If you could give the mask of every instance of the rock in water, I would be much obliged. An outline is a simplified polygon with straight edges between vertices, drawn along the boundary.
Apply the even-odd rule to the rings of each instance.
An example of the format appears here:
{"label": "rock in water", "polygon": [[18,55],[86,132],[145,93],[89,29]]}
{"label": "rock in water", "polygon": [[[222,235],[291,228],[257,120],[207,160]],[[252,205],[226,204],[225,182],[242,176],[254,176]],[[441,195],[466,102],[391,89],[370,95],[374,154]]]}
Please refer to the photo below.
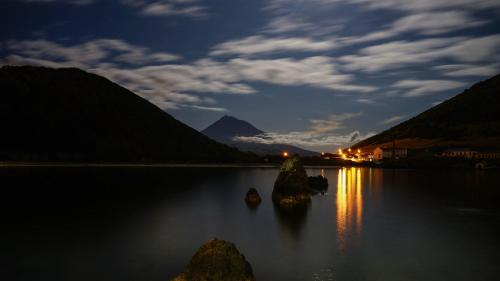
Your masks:
{"label": "rock in water", "polygon": [[285,161],[282,166],[279,174],[275,182],[272,197],[274,203],[280,206],[287,207],[292,207],[295,205],[302,205],[310,202],[310,189],[307,174],[298,157],[293,157]]}
{"label": "rock in water", "polygon": [[316,176],[314,176],[308,177],[309,186],[313,191],[318,192],[325,193],[328,188],[328,182],[327,178],[320,175]]}
{"label": "rock in water", "polygon": [[185,270],[171,281],[255,281],[252,268],[245,258],[237,249],[234,244],[223,240],[213,239],[200,247],[193,257]]}
{"label": "rock in water", "polygon": [[259,194],[255,188],[250,188],[245,197],[245,199],[246,203],[252,205],[256,205],[260,204],[262,200]]}

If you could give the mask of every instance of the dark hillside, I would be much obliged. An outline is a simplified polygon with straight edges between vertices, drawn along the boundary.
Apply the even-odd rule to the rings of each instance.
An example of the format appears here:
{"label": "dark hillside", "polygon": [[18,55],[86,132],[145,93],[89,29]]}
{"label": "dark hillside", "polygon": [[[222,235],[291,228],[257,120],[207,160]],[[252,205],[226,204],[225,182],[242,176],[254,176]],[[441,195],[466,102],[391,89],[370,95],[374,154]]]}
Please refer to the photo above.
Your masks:
{"label": "dark hillside", "polygon": [[75,68],[56,69],[26,66],[18,67],[5,66],[0,69],[0,120],[1,128],[0,149],[0,161],[135,161],[232,161],[246,159],[248,155],[212,140],[177,120],[157,107],[128,90],[100,76],[88,73]]}

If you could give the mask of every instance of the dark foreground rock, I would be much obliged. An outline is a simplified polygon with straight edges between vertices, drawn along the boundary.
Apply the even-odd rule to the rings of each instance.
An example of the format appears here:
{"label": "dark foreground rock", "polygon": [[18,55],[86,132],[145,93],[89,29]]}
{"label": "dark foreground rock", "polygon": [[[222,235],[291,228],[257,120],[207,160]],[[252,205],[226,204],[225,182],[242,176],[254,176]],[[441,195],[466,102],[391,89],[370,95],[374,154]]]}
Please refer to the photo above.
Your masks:
{"label": "dark foreground rock", "polygon": [[237,249],[234,244],[223,240],[214,239],[201,246],[195,254],[186,268],[181,274],[171,280],[172,281],[255,281],[252,268],[245,258]]}
{"label": "dark foreground rock", "polygon": [[308,181],[309,185],[313,192],[317,193],[318,192],[323,193],[327,191],[328,187],[328,182],[327,178],[320,175],[316,176],[312,176],[308,177]]}
{"label": "dark foreground rock", "polygon": [[272,197],[274,203],[282,207],[292,207],[296,205],[301,205],[309,203],[311,191],[309,185],[307,174],[298,157],[293,157],[285,161],[282,166],[279,174],[275,182]]}
{"label": "dark foreground rock", "polygon": [[259,194],[255,188],[250,188],[245,197],[245,202],[250,205],[256,205],[260,204],[262,200]]}

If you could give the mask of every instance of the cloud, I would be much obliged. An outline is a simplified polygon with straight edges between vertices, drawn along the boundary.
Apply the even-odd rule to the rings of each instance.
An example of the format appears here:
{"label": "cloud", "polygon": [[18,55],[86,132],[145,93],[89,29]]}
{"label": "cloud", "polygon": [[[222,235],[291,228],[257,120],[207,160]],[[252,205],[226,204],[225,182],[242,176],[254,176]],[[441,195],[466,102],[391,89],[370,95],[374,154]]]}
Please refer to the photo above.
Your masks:
{"label": "cloud", "polygon": [[372,99],[362,98],[358,98],[357,100],[356,98],[356,102],[364,104],[372,105],[376,105],[381,104],[381,103]]}
{"label": "cloud", "polygon": [[344,121],[363,115],[360,111],[359,113],[347,113],[336,115],[331,115],[326,119],[314,119],[310,120],[311,125],[309,131],[306,133],[313,135],[319,135],[323,134],[344,128],[343,121]]}
{"label": "cloud", "polygon": [[95,0],[17,0],[18,2],[31,3],[61,3],[78,5],[84,6],[82,5],[87,5],[95,3]]}
{"label": "cloud", "polygon": [[375,90],[376,87],[356,85],[348,83],[353,80],[353,76],[339,73],[337,70],[332,58],[323,56],[315,56],[302,59],[283,58],[277,59],[244,59],[242,58],[232,59],[224,63],[217,62],[210,60],[205,60],[202,66],[202,72],[214,79],[219,79],[223,81],[244,81],[265,82],[278,85],[291,86],[308,86],[328,89],[338,91],[370,92]]}
{"label": "cloud", "polygon": [[229,54],[249,55],[262,53],[281,52],[293,51],[298,52],[313,52],[330,50],[335,48],[336,46],[334,42],[330,40],[322,41],[318,41],[308,38],[291,37],[285,38],[286,37],[273,38],[258,36],[252,36],[241,39],[233,40],[219,44],[213,47],[210,55],[215,56]]}
{"label": "cloud", "polygon": [[465,12],[459,11],[441,11],[439,12],[427,12],[408,15],[400,18],[393,23],[387,28],[369,33],[365,35],[354,37],[347,37],[339,39],[342,44],[346,45],[385,39],[397,36],[404,33],[415,32],[424,35],[436,35],[450,32],[462,29],[479,26],[487,23],[487,21],[475,19]]}
{"label": "cloud", "polygon": [[189,107],[195,109],[210,111],[221,112],[226,112],[227,110],[226,108],[216,107],[199,106],[197,105],[189,105],[185,107]]}
{"label": "cloud", "polygon": [[200,0],[162,0],[158,1],[138,0],[121,0],[121,3],[125,5],[139,10],[143,15],[154,16],[186,16],[196,18],[207,17],[207,7],[199,3],[203,2]]}
{"label": "cloud", "polygon": [[305,86],[321,88],[342,92],[346,91],[363,92],[374,91],[374,87],[352,84],[353,76],[338,72],[332,58],[319,56],[297,59],[288,58],[260,60],[242,58],[218,61],[209,58],[183,64],[174,63],[180,56],[162,52],[154,52],[146,48],[115,39],[96,39],[81,44],[65,45],[45,40],[9,40],[2,44],[8,55],[0,60],[0,64],[21,65],[25,64],[55,67],[78,67],[106,77],[138,94],[164,109],[174,109],[188,106],[193,109],[222,111],[224,109],[213,106],[215,102],[212,98],[198,96],[210,93],[239,94],[252,94],[257,92],[246,82],[261,82],[285,86]]}
{"label": "cloud", "polygon": [[496,64],[482,65],[458,64],[445,65],[435,66],[433,69],[441,71],[443,76],[456,77],[464,77],[471,76],[486,77],[494,75],[500,73],[500,63],[494,63]]}
{"label": "cloud", "polygon": [[314,119],[310,120],[310,125],[307,131],[298,131],[287,133],[280,133],[272,132],[250,137],[237,137],[233,140],[244,142],[271,144],[286,144],[295,145],[315,150],[322,150],[335,149],[338,147],[343,147],[356,142],[375,134],[371,133],[364,135],[357,131],[345,134],[335,133],[332,133],[344,128],[344,121],[352,119],[362,115],[362,112],[352,113],[334,114],[329,116],[325,119]]}
{"label": "cloud", "polygon": [[314,150],[335,150],[339,147],[346,147],[350,145],[372,136],[376,134],[371,132],[364,135],[358,131],[355,131],[345,134],[313,135],[307,132],[274,133],[268,133],[251,137],[238,137],[234,140],[244,142],[270,144],[285,144],[294,145]]}
{"label": "cloud", "polygon": [[489,61],[496,58],[498,50],[500,47],[500,34],[493,35],[475,38],[463,37],[436,38],[411,41],[395,41],[367,47],[361,49],[358,54],[342,56],[338,60],[344,63],[344,68],[348,70],[360,70],[366,72],[375,72],[384,70],[401,68],[409,64],[419,64],[431,62],[442,59],[447,59],[459,62],[474,62]]}
{"label": "cloud", "polygon": [[270,0],[267,9],[281,11],[290,9],[289,7],[295,7],[300,4],[303,6],[308,5],[320,7],[324,9],[330,8],[331,9],[336,8],[340,5],[346,4],[357,5],[363,9],[367,10],[382,9],[389,10],[408,11],[412,12],[417,11],[426,11],[462,9],[480,10],[484,9],[499,8],[500,4],[499,1],[493,0],[420,0],[416,1],[406,0],[310,0],[306,1],[302,0]]}
{"label": "cloud", "polygon": [[466,87],[467,83],[455,81],[443,80],[402,80],[393,84],[392,87],[400,88],[411,89],[402,95],[405,97],[417,97],[431,94],[437,92]]}
{"label": "cloud", "polygon": [[264,29],[265,32],[270,33],[283,33],[300,30],[305,31],[312,31],[315,27],[313,24],[308,22],[301,18],[288,15],[280,15],[280,16],[272,18]]}
{"label": "cloud", "polygon": [[[417,1],[399,0],[345,0],[345,2],[360,4],[365,8],[372,9],[383,9],[409,11],[423,11],[444,10],[459,9],[457,8],[479,10],[483,9],[496,8],[500,8],[500,3],[495,0],[421,0]],[[319,0],[326,2],[336,2],[338,1],[324,0]]]}
{"label": "cloud", "polygon": [[114,39],[96,39],[82,44],[78,44],[71,46],[65,46],[51,41],[43,40],[23,40],[25,41],[9,40],[4,43],[4,49],[12,54],[28,57],[34,59],[39,59],[50,60],[56,62],[69,62],[74,66],[87,68],[91,65],[104,60],[111,62],[125,62],[131,64],[140,64],[156,62],[166,62],[180,59],[180,56],[168,53],[160,52],[152,52],[147,48],[132,45],[122,40]]}
{"label": "cloud", "polygon": [[379,124],[386,125],[398,122],[406,118],[406,115],[397,115],[383,120],[379,122]]}

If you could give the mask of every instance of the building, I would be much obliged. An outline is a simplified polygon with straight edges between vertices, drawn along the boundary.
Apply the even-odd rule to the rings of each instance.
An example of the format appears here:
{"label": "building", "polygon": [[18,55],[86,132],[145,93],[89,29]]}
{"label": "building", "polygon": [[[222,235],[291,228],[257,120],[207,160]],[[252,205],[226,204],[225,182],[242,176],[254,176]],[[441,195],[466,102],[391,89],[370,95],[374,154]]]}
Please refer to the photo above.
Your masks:
{"label": "building", "polygon": [[457,157],[470,159],[474,158],[477,159],[500,159],[500,152],[488,151],[477,151],[466,148],[457,148],[453,149],[449,149],[442,152],[441,156],[446,157]]}
{"label": "building", "polygon": [[456,148],[452,149],[449,149],[442,152],[442,156],[445,157],[452,157],[469,158],[473,158],[477,155],[477,151],[472,150],[468,148]]}
{"label": "building", "polygon": [[491,152],[477,152],[475,156],[475,158],[482,159],[500,159],[500,152],[493,152],[489,151]]}
{"label": "building", "polygon": [[387,148],[377,147],[373,152],[373,158],[375,161],[379,161],[385,159],[395,159],[406,158],[408,154],[408,149],[404,148]]}

